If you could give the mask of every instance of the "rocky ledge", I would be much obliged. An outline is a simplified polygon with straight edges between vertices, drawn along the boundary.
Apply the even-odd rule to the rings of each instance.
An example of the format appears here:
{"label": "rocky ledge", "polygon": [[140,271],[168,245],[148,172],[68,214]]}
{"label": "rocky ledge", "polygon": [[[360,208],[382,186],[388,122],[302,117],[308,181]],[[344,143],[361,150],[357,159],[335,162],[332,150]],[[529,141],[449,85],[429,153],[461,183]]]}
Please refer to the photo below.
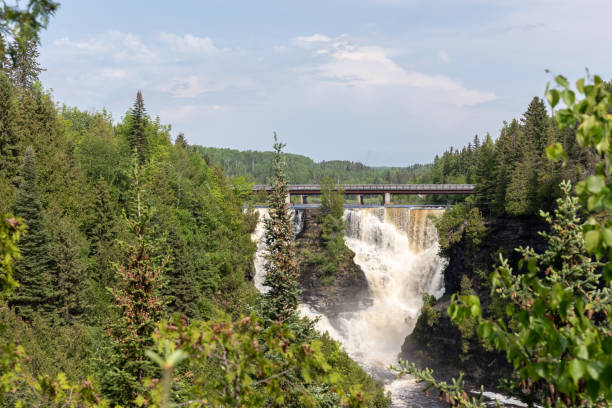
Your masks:
{"label": "rocky ledge", "polygon": [[400,358],[414,362],[421,368],[428,367],[433,369],[437,378],[448,381],[452,377],[458,377],[462,372],[467,383],[474,386],[482,384],[489,388],[498,387],[498,378],[507,378],[513,368],[506,362],[505,355],[494,350],[485,349],[475,334],[466,340],[456,326],[451,323],[446,312],[451,294],[459,292],[461,281],[464,275],[470,280],[473,290],[479,295],[484,313],[488,315],[495,306],[490,307],[494,301],[486,284],[487,277],[492,268],[498,261],[500,252],[510,259],[510,265],[516,266],[520,257],[513,249],[522,246],[530,246],[541,252],[546,243],[537,233],[547,228],[540,218],[532,217],[521,218],[497,218],[486,221],[488,234],[479,247],[473,249],[463,240],[449,248],[449,262],[444,272],[446,294],[432,308],[429,312],[421,315],[412,334],[405,339]]}
{"label": "rocky ledge", "polygon": [[366,276],[360,267],[353,262],[354,254],[349,249],[349,256],[345,256],[333,273],[326,273],[320,264],[313,260],[325,255],[326,249],[321,238],[322,229],[318,221],[325,215],[321,209],[304,209],[302,229],[296,238],[296,249],[300,265],[300,272],[299,281],[302,291],[302,301],[330,318],[341,312],[358,310],[371,304],[371,296]]}

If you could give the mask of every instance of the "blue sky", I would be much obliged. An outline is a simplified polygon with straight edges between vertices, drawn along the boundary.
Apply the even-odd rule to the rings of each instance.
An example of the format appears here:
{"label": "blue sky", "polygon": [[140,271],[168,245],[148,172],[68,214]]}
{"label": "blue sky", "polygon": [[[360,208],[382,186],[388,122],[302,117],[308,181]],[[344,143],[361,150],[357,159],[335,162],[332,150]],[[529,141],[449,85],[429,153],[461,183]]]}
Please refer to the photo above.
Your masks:
{"label": "blue sky", "polygon": [[497,136],[504,120],[520,117],[533,95],[541,96],[550,77],[545,68],[573,79],[584,75],[586,67],[606,78],[612,77],[612,57],[609,30],[612,2],[605,0],[513,0],[425,1],[411,0],[246,1],[60,0],[62,6],[42,36],[41,63],[47,70],[41,77],[59,102],[89,110],[109,109],[117,120],[123,116],[140,88],[149,113],[172,125],[174,134],[183,131],[191,144],[269,151],[275,130],[291,152],[307,155],[316,160],[347,159],[373,165],[406,165],[430,162],[436,153],[465,144],[476,134]]}

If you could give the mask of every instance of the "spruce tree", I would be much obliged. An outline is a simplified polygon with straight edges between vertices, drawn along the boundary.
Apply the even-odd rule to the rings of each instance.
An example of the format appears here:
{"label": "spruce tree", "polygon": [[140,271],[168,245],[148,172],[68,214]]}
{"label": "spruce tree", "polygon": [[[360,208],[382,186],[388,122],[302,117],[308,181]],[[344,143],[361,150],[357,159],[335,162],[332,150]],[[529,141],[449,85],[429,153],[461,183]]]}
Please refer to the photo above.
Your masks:
{"label": "spruce tree", "polygon": [[168,242],[171,252],[171,258],[168,263],[165,275],[168,284],[164,286],[164,294],[168,300],[168,310],[173,313],[176,312],[187,315],[189,317],[197,317],[198,313],[198,300],[200,296],[200,285],[198,285],[196,267],[193,261],[189,246],[185,239],[180,233],[175,226],[170,226],[168,233]]}
{"label": "spruce tree", "polygon": [[138,394],[143,391],[142,380],[155,372],[155,367],[145,355],[146,350],[153,345],[152,335],[156,324],[162,316],[163,302],[159,295],[162,277],[166,262],[156,258],[157,244],[151,240],[151,219],[153,210],[145,199],[140,165],[134,162],[130,208],[124,219],[129,231],[133,237],[133,241],[125,244],[127,258],[125,263],[117,266],[118,285],[113,292],[115,299],[115,306],[119,314],[119,318],[111,322],[107,332],[113,341],[113,353],[107,360],[108,367],[104,372],[101,382],[103,390],[115,404],[127,405],[132,403]]}
{"label": "spruce tree", "polygon": [[550,120],[543,100],[538,97],[534,97],[529,105],[527,110],[523,116],[523,131],[527,140],[535,151],[538,157],[544,155],[545,149],[550,144],[549,135]]}
{"label": "spruce tree", "polygon": [[129,115],[130,121],[130,127],[128,135],[128,139],[131,152],[136,151],[140,164],[144,164],[149,156],[149,150],[148,141],[146,133],[147,117],[143,99],[141,91],[139,89],[133,107],[130,111]]}
{"label": "spruce tree", "polygon": [[496,215],[502,215],[505,213],[506,193],[511,180],[510,177],[517,163],[521,157],[521,153],[522,135],[518,121],[515,118],[510,124],[506,124],[502,130],[500,136],[495,143],[496,157],[496,174],[495,191],[492,203],[493,205],[493,210]]}
{"label": "spruce tree", "polygon": [[88,280],[87,271],[81,253],[83,240],[75,226],[69,219],[61,218],[52,225],[53,238],[49,246],[54,257],[55,275],[52,280],[57,293],[55,305],[58,315],[67,322],[71,322],[85,313],[88,302],[87,296]]}
{"label": "spruce tree", "polygon": [[18,138],[16,123],[17,107],[12,85],[9,79],[4,73],[0,72],[0,176],[4,177],[8,182],[15,183],[19,170],[20,159],[19,155]]}
{"label": "spruce tree", "polygon": [[39,81],[39,74],[43,70],[37,60],[39,56],[38,45],[38,40],[29,36],[18,37],[11,45],[9,51],[12,63],[10,71],[11,80],[15,86],[21,89],[32,89],[33,84]]}
{"label": "spruce tree", "polygon": [[537,179],[535,171],[536,161],[534,152],[526,152],[521,161],[518,162],[510,176],[510,181],[506,191],[505,204],[505,208],[507,213],[514,216],[534,214],[534,202],[535,200],[534,193],[537,186]]}
{"label": "spruce tree", "polygon": [[487,136],[478,150],[477,158],[477,165],[474,178],[476,185],[474,194],[477,202],[480,203],[488,203],[492,201],[495,194],[495,184],[496,180],[495,169],[495,146],[489,134]]}
{"label": "spruce tree", "polygon": [[21,240],[19,246],[23,258],[17,263],[15,276],[20,285],[10,303],[24,319],[32,319],[33,315],[47,304],[48,299],[53,296],[49,293],[53,288],[49,273],[49,258],[48,233],[44,226],[43,213],[37,182],[35,155],[33,149],[29,146],[25,152],[21,176],[21,183],[17,193],[15,205],[15,214],[23,218],[27,226],[27,232]]}
{"label": "spruce tree", "polygon": [[276,321],[284,321],[295,316],[298,304],[298,299],[300,292],[297,280],[298,274],[298,263],[296,259],[292,218],[286,200],[289,195],[285,172],[286,164],[282,149],[285,145],[278,141],[276,133],[274,133],[274,174],[272,182],[272,191],[269,197],[269,217],[264,220],[265,230],[265,241],[266,245],[265,264],[266,276],[263,284],[270,288],[265,297],[267,310],[265,311],[270,319]]}

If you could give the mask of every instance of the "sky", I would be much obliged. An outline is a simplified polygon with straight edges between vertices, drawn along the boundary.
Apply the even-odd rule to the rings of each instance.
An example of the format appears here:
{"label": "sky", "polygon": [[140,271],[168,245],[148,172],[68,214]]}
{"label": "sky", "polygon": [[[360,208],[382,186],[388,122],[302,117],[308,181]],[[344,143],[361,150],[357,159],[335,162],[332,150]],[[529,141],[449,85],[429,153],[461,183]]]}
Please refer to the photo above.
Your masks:
{"label": "sky", "polygon": [[607,79],[612,77],[609,30],[612,2],[608,0],[376,0],[278,1],[186,0],[176,1],[136,0],[59,0],[62,5],[41,37],[40,62],[46,70],[40,77],[57,102],[92,111],[109,110],[117,121],[123,117],[141,89],[148,113],[171,125],[173,136],[182,131],[191,144],[247,150],[271,150],[275,130],[289,152],[306,155],[318,161],[339,159],[357,161],[376,166],[400,166],[431,162],[437,153],[467,144],[476,134],[497,137],[504,121],[520,118],[533,97],[542,95],[553,74],[562,74],[572,80],[585,76],[585,68]]}

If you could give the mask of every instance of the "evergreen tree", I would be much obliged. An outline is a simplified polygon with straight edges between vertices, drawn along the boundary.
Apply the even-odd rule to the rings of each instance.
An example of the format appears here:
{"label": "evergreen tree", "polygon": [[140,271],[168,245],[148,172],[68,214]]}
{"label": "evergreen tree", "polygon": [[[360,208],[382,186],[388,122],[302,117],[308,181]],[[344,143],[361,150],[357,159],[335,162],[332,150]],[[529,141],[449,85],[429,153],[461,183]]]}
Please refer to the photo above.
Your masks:
{"label": "evergreen tree", "polygon": [[55,304],[58,313],[65,321],[70,322],[76,317],[81,316],[86,311],[88,278],[86,268],[81,254],[82,238],[72,222],[65,218],[60,218],[52,227],[53,238],[49,247],[54,257],[54,264],[56,271],[53,282],[57,292]]}
{"label": "evergreen tree", "polygon": [[176,228],[170,227],[168,234],[168,242],[171,251],[171,255],[165,275],[167,283],[164,287],[164,294],[168,300],[167,308],[172,313],[177,312],[185,315],[189,317],[197,317],[197,309],[200,290],[196,277],[196,272],[193,257],[189,252],[189,248],[187,243],[184,238]]}
{"label": "evergreen tree", "polygon": [[144,198],[140,167],[136,162],[133,168],[133,175],[131,195],[132,199],[130,211],[126,217],[126,224],[135,241],[125,245],[128,259],[124,264],[117,267],[118,277],[118,284],[114,291],[115,305],[120,315],[119,319],[112,321],[107,331],[113,342],[113,353],[109,358],[101,382],[102,388],[114,403],[124,405],[131,404],[139,393],[143,391],[142,380],[154,373],[154,365],[144,354],[153,344],[152,336],[156,323],[161,319],[163,302],[158,293],[161,285],[162,275],[166,262],[155,258],[156,245],[151,239],[151,222],[152,210]]}
{"label": "evergreen tree", "polygon": [[38,40],[27,36],[23,36],[17,38],[10,47],[9,52],[11,58],[12,64],[10,71],[11,80],[15,86],[21,89],[32,89],[33,84],[39,81],[39,73],[44,70],[40,66],[37,60],[39,56],[38,45]]}
{"label": "evergreen tree", "polygon": [[550,120],[543,100],[538,97],[534,97],[523,116],[523,130],[525,137],[535,151],[538,157],[543,155],[546,147],[550,144],[549,135]]}
{"label": "evergreen tree", "polygon": [[147,117],[143,99],[141,91],[138,91],[133,107],[129,113],[130,125],[128,136],[129,145],[132,152],[136,151],[140,164],[144,164],[149,156],[149,150],[148,141],[146,133]]}
{"label": "evergreen tree", "polygon": [[285,173],[286,164],[282,151],[284,145],[278,141],[276,133],[274,133],[274,177],[272,183],[272,191],[269,198],[269,217],[264,220],[265,228],[265,238],[266,247],[265,264],[266,276],[263,284],[270,288],[265,297],[268,317],[272,320],[282,321],[295,316],[298,303],[298,298],[300,293],[297,280],[298,274],[298,263],[295,255],[293,225],[286,201],[289,193]]}
{"label": "evergreen tree", "polygon": [[514,216],[532,214],[534,210],[534,188],[537,187],[537,180],[535,170],[536,164],[536,160],[533,152],[526,152],[525,156],[517,164],[511,174],[510,181],[506,192],[505,203],[505,208],[507,213]]}
{"label": "evergreen tree", "polygon": [[108,185],[101,175],[96,184],[96,196],[91,209],[92,213],[87,230],[87,236],[90,241],[90,254],[95,255],[100,251],[100,247],[106,244],[112,244],[115,237],[113,211],[111,205],[111,198],[108,189]]}
{"label": "evergreen tree", "polygon": [[0,175],[8,181],[12,183],[16,183],[16,177],[19,171],[19,162],[20,164],[17,130],[15,124],[17,111],[16,102],[13,92],[13,88],[7,76],[0,71]]}
{"label": "evergreen tree", "polygon": [[508,126],[507,122],[495,144],[496,156],[495,160],[496,164],[496,176],[495,191],[493,199],[493,210],[496,215],[501,215],[505,214],[506,195],[511,175],[514,170],[516,163],[521,158],[521,150],[522,136],[520,126],[515,118]]}
{"label": "evergreen tree", "polygon": [[495,190],[496,175],[495,174],[495,146],[490,136],[488,134],[478,151],[478,160],[474,178],[476,185],[474,194],[477,202],[480,203],[487,203],[491,202],[494,196]]}
{"label": "evergreen tree", "polygon": [[180,132],[177,137],[175,141],[175,146],[178,146],[183,148],[185,149],[190,146],[189,145],[185,137],[184,133]]}
{"label": "evergreen tree", "polygon": [[38,190],[37,181],[35,155],[32,148],[28,147],[25,153],[21,176],[21,183],[17,193],[15,205],[15,214],[23,218],[28,227],[28,231],[21,240],[19,246],[22,258],[16,266],[16,272],[15,276],[20,285],[10,303],[23,318],[31,320],[35,312],[43,308],[46,304],[53,286],[48,271],[50,262],[49,258],[48,233],[43,222],[43,211]]}

